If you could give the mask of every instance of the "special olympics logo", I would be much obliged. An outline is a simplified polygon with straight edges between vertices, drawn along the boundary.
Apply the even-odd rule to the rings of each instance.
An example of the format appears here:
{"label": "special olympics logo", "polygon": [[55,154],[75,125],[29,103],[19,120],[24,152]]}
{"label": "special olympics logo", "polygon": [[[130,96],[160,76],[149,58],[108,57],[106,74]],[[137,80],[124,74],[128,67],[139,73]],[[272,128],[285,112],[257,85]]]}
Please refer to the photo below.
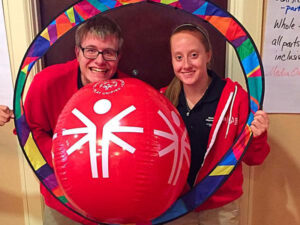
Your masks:
{"label": "special olympics logo", "polygon": [[[85,135],[65,151],[70,155],[81,149],[81,146],[87,143],[89,144],[89,150],[91,170],[92,178],[99,178],[97,160],[98,155],[97,150],[97,130],[102,129],[101,155],[102,167],[102,178],[109,178],[109,164],[110,144],[111,142],[121,147],[125,151],[127,151],[132,154],[135,154],[136,148],[119,137],[115,133],[144,133],[144,127],[139,127],[127,125],[122,125],[122,120],[127,116],[137,110],[134,105],[130,105],[125,109],[119,112],[115,115],[101,127],[96,124],[86,115],[76,108],[72,109],[72,114],[80,120],[85,126],[68,129],[63,129],[62,136],[71,135],[85,134]],[[158,150],[158,156],[163,157],[169,154],[173,154],[173,161],[168,183],[175,186],[178,180],[184,161],[190,166],[188,150],[190,151],[189,143],[186,141],[187,137],[187,130],[185,129],[182,135],[178,136],[175,129],[175,126],[180,127],[180,122],[179,118],[174,111],[171,111],[171,118],[168,118],[162,111],[158,110],[157,113],[162,120],[167,125],[168,129],[154,129],[152,133],[156,136],[162,137],[170,140],[170,143],[166,146]],[[106,98],[98,100],[94,105],[92,110],[99,115],[105,115],[111,110],[112,102]],[[57,138],[57,133],[54,133],[53,140]]]}
{"label": "special olympics logo", "polygon": [[94,84],[93,89],[94,93],[104,95],[108,95],[116,92],[120,90],[124,87],[125,83],[123,80],[109,80],[105,81],[97,82],[98,83]]}

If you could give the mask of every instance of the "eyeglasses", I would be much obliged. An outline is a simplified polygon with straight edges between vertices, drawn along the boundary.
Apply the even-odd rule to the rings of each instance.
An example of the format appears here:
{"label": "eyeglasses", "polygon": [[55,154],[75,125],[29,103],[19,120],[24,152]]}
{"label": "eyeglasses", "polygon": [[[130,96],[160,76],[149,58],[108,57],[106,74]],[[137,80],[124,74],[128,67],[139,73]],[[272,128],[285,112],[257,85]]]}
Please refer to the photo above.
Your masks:
{"label": "eyeglasses", "polygon": [[107,61],[113,61],[117,60],[118,55],[118,51],[111,49],[105,49],[102,51],[98,51],[97,49],[93,48],[84,48],[80,46],[81,51],[82,50],[84,57],[86,57],[88,59],[96,59],[100,53],[101,54],[102,54],[104,60]]}

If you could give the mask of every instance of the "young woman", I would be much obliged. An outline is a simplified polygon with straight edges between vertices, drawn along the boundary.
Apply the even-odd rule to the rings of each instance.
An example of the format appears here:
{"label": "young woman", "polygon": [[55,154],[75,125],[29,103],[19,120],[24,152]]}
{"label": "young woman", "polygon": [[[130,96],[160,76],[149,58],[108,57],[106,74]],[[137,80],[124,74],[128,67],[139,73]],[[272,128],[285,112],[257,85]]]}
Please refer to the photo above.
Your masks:
{"label": "young woman", "polygon": [[[215,74],[209,67],[212,56],[212,50],[207,32],[201,27],[191,24],[183,24],[175,29],[172,34],[170,40],[172,63],[175,76],[167,88],[162,90],[165,94],[177,108],[181,115],[186,125],[189,134],[191,145],[191,166],[188,181],[188,188],[195,186],[202,178],[206,176],[216,164],[224,155],[231,146],[242,129],[247,120],[248,114],[248,95],[239,84],[228,79],[222,79]],[[239,224],[239,205],[238,200],[242,194],[242,185],[243,181],[242,168],[242,164],[239,164],[230,177],[220,188],[217,192],[193,212],[174,221],[169,224],[181,224],[230,225]],[[243,158],[243,162],[249,165],[256,165],[261,164],[269,153],[269,147],[267,141],[268,117],[266,113],[260,110],[255,115],[251,127],[254,137],[246,153]]]}

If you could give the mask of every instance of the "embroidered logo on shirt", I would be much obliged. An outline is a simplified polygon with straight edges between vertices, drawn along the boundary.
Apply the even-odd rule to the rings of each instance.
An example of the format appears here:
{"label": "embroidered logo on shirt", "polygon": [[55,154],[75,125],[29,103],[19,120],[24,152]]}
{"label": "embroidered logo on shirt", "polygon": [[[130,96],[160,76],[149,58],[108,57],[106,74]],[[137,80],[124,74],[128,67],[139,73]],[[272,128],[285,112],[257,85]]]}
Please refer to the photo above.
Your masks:
{"label": "embroidered logo on shirt", "polygon": [[208,117],[205,119],[206,123],[205,123],[208,127],[212,127],[213,122],[214,118],[215,117]]}
{"label": "embroidered logo on shirt", "polygon": [[[231,117],[229,121],[230,126],[232,124],[235,126],[239,125],[238,124],[238,117]],[[224,117],[224,120],[223,121],[227,123],[228,123],[228,117]]]}

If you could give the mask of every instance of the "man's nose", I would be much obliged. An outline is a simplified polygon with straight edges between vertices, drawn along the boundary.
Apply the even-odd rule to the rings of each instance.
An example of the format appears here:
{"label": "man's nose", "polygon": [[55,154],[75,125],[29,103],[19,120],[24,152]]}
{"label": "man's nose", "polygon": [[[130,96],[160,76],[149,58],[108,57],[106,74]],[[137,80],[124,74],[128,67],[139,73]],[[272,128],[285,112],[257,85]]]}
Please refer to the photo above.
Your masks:
{"label": "man's nose", "polygon": [[99,64],[104,63],[105,63],[105,59],[104,59],[102,51],[101,53],[100,51],[98,55],[95,59],[95,62]]}

